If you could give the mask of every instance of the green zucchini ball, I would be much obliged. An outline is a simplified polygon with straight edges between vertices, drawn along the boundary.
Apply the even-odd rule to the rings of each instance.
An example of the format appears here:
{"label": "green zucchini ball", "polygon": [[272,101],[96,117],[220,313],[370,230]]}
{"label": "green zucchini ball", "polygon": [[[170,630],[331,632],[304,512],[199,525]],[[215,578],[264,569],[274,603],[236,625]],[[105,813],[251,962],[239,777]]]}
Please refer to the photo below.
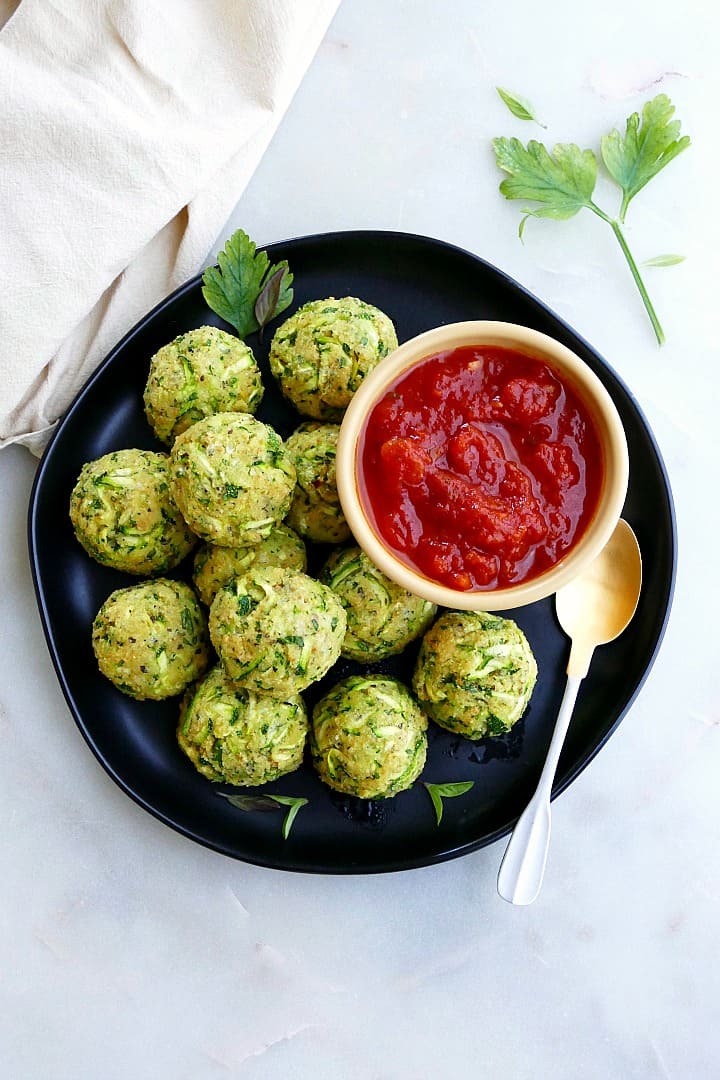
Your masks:
{"label": "green zucchini ball", "polygon": [[271,370],[283,393],[303,415],[322,420],[338,421],[361,382],[382,358],[397,347],[397,336],[391,320],[378,308],[355,297],[331,298],[308,302],[286,320],[274,334],[269,357]]}
{"label": "green zucchini ball", "polygon": [[436,605],[417,597],[392,581],[379,569],[359,547],[351,547],[331,554],[321,571],[320,580],[335,592],[346,611],[348,625],[342,649],[342,656],[362,662],[375,662],[398,653],[428,629],[437,611]]}
{"label": "green zucchini ball", "polygon": [[302,425],[287,440],[285,444],[297,473],[297,484],[287,519],[288,524],[303,537],[314,542],[336,544],[347,540],[350,536],[350,530],[342,511],[336,485],[336,455],[339,429],[339,425],[310,422]]}
{"label": "green zucchini ball", "polygon": [[200,681],[188,689],[182,702],[177,732],[178,743],[198,771],[211,780],[241,786],[253,786],[267,783],[297,769],[302,763],[308,725],[306,710],[302,698],[296,695],[277,698],[244,690],[229,680],[221,666],[217,665]]}
{"label": "green zucchini ball", "polygon": [[310,741],[313,763],[321,779],[332,788],[345,794],[367,799],[389,798],[412,785],[424,766],[427,749],[427,719],[407,688],[396,679],[381,676],[369,677],[357,675],[342,680],[317,703],[313,711]]}
{"label": "green zucchini ball", "polygon": [[219,588],[247,572],[252,565],[285,567],[305,571],[307,567],[307,554],[304,543],[294,531],[283,523],[274,527],[268,536],[257,545],[233,548],[204,544],[195,555],[193,570],[193,582],[202,601],[209,607]]}
{"label": "green zucchini ball", "polygon": [[206,670],[210,654],[205,616],[192,589],[182,582],[161,578],[114,591],[103,604],[95,617],[92,628],[92,645],[101,673],[124,693],[138,700],[161,700],[179,694]]}
{"label": "green zucchini ball", "polygon": [[103,565],[131,574],[146,576],[165,573],[178,565],[197,543],[197,538],[186,523],[171,494],[169,460],[165,454],[135,449],[123,449],[103,456],[84,465],[70,496],[70,516],[76,538],[90,556]]}
{"label": "green zucchini ball", "polygon": [[506,732],[519,720],[528,705],[537,677],[537,665],[528,641],[520,628],[512,620],[482,612],[445,612],[424,636],[415,666],[412,683],[415,694],[430,718],[443,727],[473,740]]}
{"label": "green zucchini ball", "polygon": [[246,413],[221,413],[202,419],[176,438],[170,456],[170,471],[172,494],[184,517],[194,532],[207,541],[220,546],[235,547],[257,544],[266,537],[288,512],[295,485],[296,474],[281,437],[270,427]]}
{"label": "green zucchini ball", "polygon": [[330,589],[300,571],[269,567],[254,567],[245,575],[232,581],[218,591],[210,609],[209,623],[211,640],[229,677],[244,688],[277,696],[298,693],[323,676],[338,659],[346,627],[346,616],[341,604]]}
{"label": "green zucchini ball", "polygon": [[145,415],[159,439],[169,444],[191,425],[209,415],[228,412],[255,413],[262,399],[263,389],[260,372],[251,349],[240,339],[214,326],[203,326],[182,334],[163,347],[152,357],[144,394]]}

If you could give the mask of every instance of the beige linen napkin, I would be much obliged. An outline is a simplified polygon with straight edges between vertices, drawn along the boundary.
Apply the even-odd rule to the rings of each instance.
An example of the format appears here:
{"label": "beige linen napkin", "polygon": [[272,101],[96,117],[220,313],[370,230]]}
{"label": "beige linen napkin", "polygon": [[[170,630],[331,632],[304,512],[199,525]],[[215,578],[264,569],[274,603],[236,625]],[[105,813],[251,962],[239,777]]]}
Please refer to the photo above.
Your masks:
{"label": "beige linen napkin", "polygon": [[250,177],[328,27],[340,0],[61,0],[23,0],[0,32],[0,447],[20,441],[39,453],[59,417],[102,357],[145,312],[200,268]]}

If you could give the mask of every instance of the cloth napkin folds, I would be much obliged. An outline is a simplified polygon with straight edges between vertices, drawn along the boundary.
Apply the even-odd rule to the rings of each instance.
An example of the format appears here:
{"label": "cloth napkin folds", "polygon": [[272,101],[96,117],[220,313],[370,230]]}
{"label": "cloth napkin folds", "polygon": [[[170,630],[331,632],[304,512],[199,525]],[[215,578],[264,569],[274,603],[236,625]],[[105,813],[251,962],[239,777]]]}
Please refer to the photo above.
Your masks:
{"label": "cloth napkin folds", "polygon": [[0,34],[0,447],[19,442],[40,453],[56,421],[100,360],[141,316],[201,267],[251,176],[328,27],[340,0],[62,0],[23,0]]}

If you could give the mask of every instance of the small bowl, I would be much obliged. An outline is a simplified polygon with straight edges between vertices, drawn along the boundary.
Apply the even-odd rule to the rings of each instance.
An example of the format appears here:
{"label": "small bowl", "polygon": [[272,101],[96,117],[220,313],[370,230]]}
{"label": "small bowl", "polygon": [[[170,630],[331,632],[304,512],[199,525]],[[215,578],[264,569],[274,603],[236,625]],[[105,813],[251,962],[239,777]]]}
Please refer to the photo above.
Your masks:
{"label": "small bowl", "polygon": [[[620,517],[627,489],[629,469],[627,441],[620,417],[605,387],[584,361],[566,347],[545,334],[520,325],[491,321],[469,321],[437,327],[407,341],[386,357],[366,377],[347,408],[341,425],[336,458],[338,491],[343,511],[357,543],[388,577],[412,593],[443,607],[468,610],[507,610],[527,605],[553,594],[589,565],[609,540]],[[603,452],[603,477],[596,511],[583,533],[561,560],[531,579],[505,587],[464,591],[436,582],[403,561],[379,534],[365,512],[360,491],[358,452],[361,434],[370,411],[397,379],[423,360],[460,346],[503,346],[546,363],[580,398],[594,422]]]}

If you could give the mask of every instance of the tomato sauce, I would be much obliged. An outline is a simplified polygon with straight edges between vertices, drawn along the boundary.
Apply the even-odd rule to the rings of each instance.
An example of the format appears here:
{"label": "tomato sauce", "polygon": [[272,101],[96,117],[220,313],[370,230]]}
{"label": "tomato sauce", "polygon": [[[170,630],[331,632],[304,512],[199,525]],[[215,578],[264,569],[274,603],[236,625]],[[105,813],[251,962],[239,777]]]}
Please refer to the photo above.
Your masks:
{"label": "tomato sauce", "polygon": [[429,357],[401,376],[372,409],[361,434],[359,452],[361,494],[365,510],[376,531],[401,559],[430,579],[459,590],[489,590],[530,580],[560,560],[580,538],[597,508],[603,473],[602,450],[593,421],[577,395],[543,362],[504,347],[463,347]]}

